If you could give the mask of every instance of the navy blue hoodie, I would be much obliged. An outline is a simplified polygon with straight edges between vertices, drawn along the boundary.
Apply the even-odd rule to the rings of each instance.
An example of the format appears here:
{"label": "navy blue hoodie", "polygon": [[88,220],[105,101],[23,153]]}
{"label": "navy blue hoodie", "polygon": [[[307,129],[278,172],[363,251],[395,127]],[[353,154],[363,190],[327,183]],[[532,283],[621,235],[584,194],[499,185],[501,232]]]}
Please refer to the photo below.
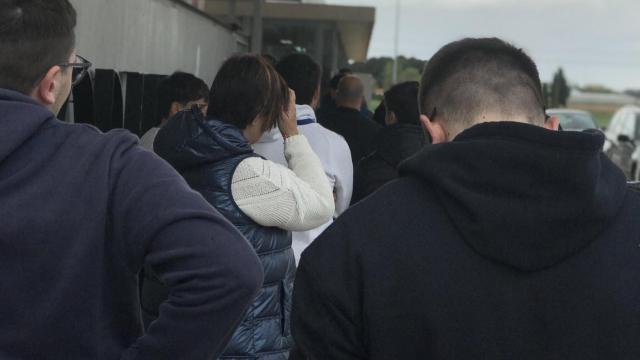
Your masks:
{"label": "navy blue hoodie", "polygon": [[[211,359],[221,352],[263,281],[261,265],[247,241],[166,163],[137,145],[137,138],[123,130],[103,134],[90,126],[66,124],[57,120],[53,114],[30,98],[12,91],[0,89],[0,295],[0,359]],[[137,276],[144,262],[150,264],[170,290],[170,298],[160,307],[160,316],[143,336],[140,314]]]}

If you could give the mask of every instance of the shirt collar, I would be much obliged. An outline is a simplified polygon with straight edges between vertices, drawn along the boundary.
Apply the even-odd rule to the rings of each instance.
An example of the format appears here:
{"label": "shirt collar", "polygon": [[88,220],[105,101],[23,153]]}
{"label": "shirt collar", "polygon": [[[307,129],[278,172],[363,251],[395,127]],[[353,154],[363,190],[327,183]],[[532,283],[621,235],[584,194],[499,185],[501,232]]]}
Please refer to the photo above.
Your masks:
{"label": "shirt collar", "polygon": [[315,123],[317,122],[314,110],[308,105],[296,105],[296,116],[297,122],[299,126]]}

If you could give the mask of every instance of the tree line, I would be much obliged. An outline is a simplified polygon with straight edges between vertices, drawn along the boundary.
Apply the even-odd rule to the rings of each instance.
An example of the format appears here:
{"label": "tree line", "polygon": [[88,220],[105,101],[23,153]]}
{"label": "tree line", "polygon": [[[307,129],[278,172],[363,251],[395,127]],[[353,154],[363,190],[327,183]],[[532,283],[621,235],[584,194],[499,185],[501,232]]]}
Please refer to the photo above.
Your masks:
{"label": "tree line", "polygon": [[[352,65],[352,70],[356,72],[372,74],[379,88],[388,89],[393,85],[393,65],[394,59],[391,57],[375,57],[369,59],[365,62],[358,62]],[[544,98],[545,102],[549,108],[560,107],[565,107],[571,94],[571,87],[566,77],[563,69],[559,68],[555,73],[551,81],[542,83]],[[410,57],[399,56],[398,61],[398,82],[411,81],[419,81],[422,72],[427,62],[428,61]],[[614,91],[600,85],[589,85],[582,87],[576,88],[585,92],[609,92],[613,93]],[[629,90],[624,93],[636,96],[640,96],[640,91],[634,90]]]}

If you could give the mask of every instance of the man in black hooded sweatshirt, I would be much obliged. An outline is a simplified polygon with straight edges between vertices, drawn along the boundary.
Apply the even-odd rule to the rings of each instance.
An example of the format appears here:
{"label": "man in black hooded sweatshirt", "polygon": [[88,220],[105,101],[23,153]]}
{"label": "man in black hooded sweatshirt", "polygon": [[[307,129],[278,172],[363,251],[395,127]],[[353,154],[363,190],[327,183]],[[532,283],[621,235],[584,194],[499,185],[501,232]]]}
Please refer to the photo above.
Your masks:
{"label": "man in black hooded sweatshirt", "polygon": [[558,121],[554,117],[546,121],[539,77],[535,64],[524,52],[498,39],[467,39],[446,45],[430,61],[423,75],[419,98],[422,122],[435,143],[400,165],[400,178],[350,209],[302,254],[295,286],[292,325],[297,348],[292,359],[640,359],[640,195],[627,188],[624,175],[600,152],[604,139],[600,134],[557,131]]}
{"label": "man in black hooded sweatshirt", "polygon": [[419,86],[418,82],[405,82],[393,86],[384,96],[386,110],[385,127],[379,130],[374,141],[374,152],[364,158],[359,162],[354,175],[354,187],[352,205],[374,192],[382,186],[398,177],[398,165],[404,160],[420,150],[425,144],[426,137],[420,125],[417,99]]}

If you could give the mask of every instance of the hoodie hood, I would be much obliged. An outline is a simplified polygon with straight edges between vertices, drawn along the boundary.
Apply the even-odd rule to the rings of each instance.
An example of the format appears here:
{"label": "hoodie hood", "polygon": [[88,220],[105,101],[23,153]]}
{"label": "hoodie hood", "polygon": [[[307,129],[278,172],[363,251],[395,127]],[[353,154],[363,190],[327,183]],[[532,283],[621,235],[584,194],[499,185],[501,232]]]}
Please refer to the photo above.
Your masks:
{"label": "hoodie hood", "polygon": [[449,216],[468,245],[483,256],[525,271],[533,271],[548,268],[579,252],[598,237],[615,218],[626,195],[626,177],[601,151],[604,140],[603,134],[552,131],[531,125],[511,122],[495,122],[477,125],[460,134],[453,142],[429,146],[402,164],[400,170],[402,175],[420,178],[436,191]]}
{"label": "hoodie hood", "polygon": [[252,153],[252,149],[242,133],[237,127],[215,119],[205,118],[197,108],[180,112],[168,121],[159,131],[154,143],[154,151],[180,172],[205,164],[214,163],[233,156]]}
{"label": "hoodie hood", "polygon": [[10,155],[36,134],[41,127],[47,122],[55,119],[56,117],[53,113],[31,98],[18,92],[5,89],[0,89],[0,132],[1,136],[0,145],[0,164]]}
{"label": "hoodie hood", "polygon": [[421,126],[408,124],[394,124],[381,129],[376,136],[375,144],[377,153],[389,164],[395,168],[404,160],[416,153],[424,147],[426,139],[424,132]]}

